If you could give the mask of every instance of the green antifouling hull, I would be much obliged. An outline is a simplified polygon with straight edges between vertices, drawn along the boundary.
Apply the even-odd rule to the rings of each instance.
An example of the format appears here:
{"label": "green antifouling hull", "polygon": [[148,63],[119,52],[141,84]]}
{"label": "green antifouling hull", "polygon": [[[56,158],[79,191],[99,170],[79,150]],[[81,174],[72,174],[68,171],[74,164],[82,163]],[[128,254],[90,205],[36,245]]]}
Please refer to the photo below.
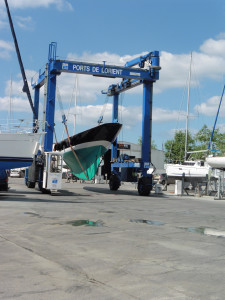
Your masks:
{"label": "green antifouling hull", "polygon": [[68,166],[76,177],[86,180],[87,179],[83,171],[81,169],[83,168],[88,178],[90,180],[94,177],[98,169],[99,164],[101,156],[105,154],[107,150],[104,146],[100,145],[98,146],[94,146],[77,150],[75,150],[75,152],[82,166],[81,168],[73,152],[71,151],[65,152],[63,155],[63,159]]}

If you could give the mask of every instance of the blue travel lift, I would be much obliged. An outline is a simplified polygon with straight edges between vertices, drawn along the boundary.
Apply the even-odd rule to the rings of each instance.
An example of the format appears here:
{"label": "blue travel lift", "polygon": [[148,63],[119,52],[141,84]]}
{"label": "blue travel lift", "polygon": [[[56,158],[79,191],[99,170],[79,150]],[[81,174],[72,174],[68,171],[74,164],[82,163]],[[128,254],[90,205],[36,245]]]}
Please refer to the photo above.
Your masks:
{"label": "blue travel lift", "polygon": [[[34,90],[34,105],[35,115],[34,120],[38,117],[40,88],[45,84],[46,111],[45,112],[45,128],[42,129],[46,132],[43,149],[45,153],[52,151],[54,131],[55,97],[56,95],[56,77],[63,72],[78,74],[91,75],[99,77],[118,78],[123,78],[120,84],[108,86],[107,96],[113,96],[113,111],[112,118],[113,122],[118,122],[118,106],[119,94],[127,90],[137,86],[143,84],[143,110],[142,133],[142,154],[141,161],[137,163],[118,161],[112,163],[111,168],[112,174],[110,178],[110,190],[118,190],[121,180],[121,174],[120,170],[123,168],[131,169],[136,172],[141,173],[141,177],[138,182],[138,191],[140,195],[148,195],[152,188],[152,176],[146,173],[151,163],[151,143],[152,121],[152,106],[153,82],[159,79],[160,62],[159,57],[159,52],[155,51],[151,52],[144,56],[139,57],[131,61],[126,63],[124,67],[112,65],[101,64],[97,64],[75,61],[60,60],[56,59],[57,44],[53,41],[49,46],[48,62],[46,65],[45,72],[39,72],[39,76],[36,82],[32,83]],[[112,145],[112,161],[117,159],[117,141]],[[147,61],[148,63],[148,68],[144,68]]]}

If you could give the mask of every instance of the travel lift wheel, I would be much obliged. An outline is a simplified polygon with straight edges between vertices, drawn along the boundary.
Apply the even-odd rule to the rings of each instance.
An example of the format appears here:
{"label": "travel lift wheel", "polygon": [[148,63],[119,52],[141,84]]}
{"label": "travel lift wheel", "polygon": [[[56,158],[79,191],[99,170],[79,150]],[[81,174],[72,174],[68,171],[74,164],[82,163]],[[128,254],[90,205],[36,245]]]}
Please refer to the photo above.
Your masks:
{"label": "travel lift wheel", "polygon": [[35,188],[35,182],[32,182],[28,181],[26,185],[27,185],[28,188]]}
{"label": "travel lift wheel", "polygon": [[141,177],[138,182],[138,192],[140,196],[147,196],[149,195],[151,190],[152,190],[152,177]]}
{"label": "travel lift wheel", "polygon": [[115,174],[113,174],[110,176],[109,183],[110,190],[118,190],[118,189],[120,186],[120,181],[117,175]]}

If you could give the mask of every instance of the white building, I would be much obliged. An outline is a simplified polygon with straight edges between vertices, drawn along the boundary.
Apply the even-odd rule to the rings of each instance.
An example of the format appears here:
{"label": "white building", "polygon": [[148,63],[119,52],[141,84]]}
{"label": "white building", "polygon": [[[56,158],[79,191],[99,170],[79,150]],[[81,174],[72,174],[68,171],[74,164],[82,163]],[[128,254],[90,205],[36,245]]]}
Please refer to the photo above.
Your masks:
{"label": "white building", "polygon": [[[136,158],[141,158],[141,145],[123,141],[118,141],[117,143],[117,147],[120,153],[120,155],[122,154],[126,154],[132,157],[133,156]],[[154,173],[157,174],[165,173],[164,164],[165,157],[164,152],[165,151],[155,149],[151,149],[151,162],[155,167],[156,169]]]}

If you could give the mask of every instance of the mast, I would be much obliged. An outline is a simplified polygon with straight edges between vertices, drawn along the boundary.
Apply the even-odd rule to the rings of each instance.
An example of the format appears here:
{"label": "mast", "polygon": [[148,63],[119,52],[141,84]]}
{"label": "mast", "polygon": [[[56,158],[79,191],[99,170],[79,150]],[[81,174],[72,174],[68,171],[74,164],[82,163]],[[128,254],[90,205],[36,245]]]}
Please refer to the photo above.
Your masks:
{"label": "mast", "polygon": [[189,107],[190,95],[190,91],[191,75],[192,58],[192,53],[191,51],[190,65],[189,72],[188,85],[188,89],[187,106],[187,110],[186,121],[186,125],[185,142],[185,151],[184,160],[187,160],[187,155],[188,139],[188,134],[189,112]]}
{"label": "mast", "polygon": [[33,104],[29,88],[27,81],[27,80],[21,57],[17,40],[11,16],[9,9],[8,3],[7,0],[5,0],[5,3],[7,11],[9,21],[12,34],[17,55],[20,67],[21,72],[23,79],[24,85],[22,91],[26,93],[34,116],[36,120],[36,113]]}
{"label": "mast", "polygon": [[10,84],[10,88],[9,101],[9,105],[8,120],[8,129],[10,133],[11,125],[11,120],[12,104],[12,73],[11,75]]}
{"label": "mast", "polygon": [[224,85],[222,93],[220,100],[220,101],[216,117],[214,124],[213,130],[212,132],[208,146],[208,149],[209,151],[212,144],[212,141],[216,125],[218,117],[219,114],[222,101],[225,89],[225,85]]}

